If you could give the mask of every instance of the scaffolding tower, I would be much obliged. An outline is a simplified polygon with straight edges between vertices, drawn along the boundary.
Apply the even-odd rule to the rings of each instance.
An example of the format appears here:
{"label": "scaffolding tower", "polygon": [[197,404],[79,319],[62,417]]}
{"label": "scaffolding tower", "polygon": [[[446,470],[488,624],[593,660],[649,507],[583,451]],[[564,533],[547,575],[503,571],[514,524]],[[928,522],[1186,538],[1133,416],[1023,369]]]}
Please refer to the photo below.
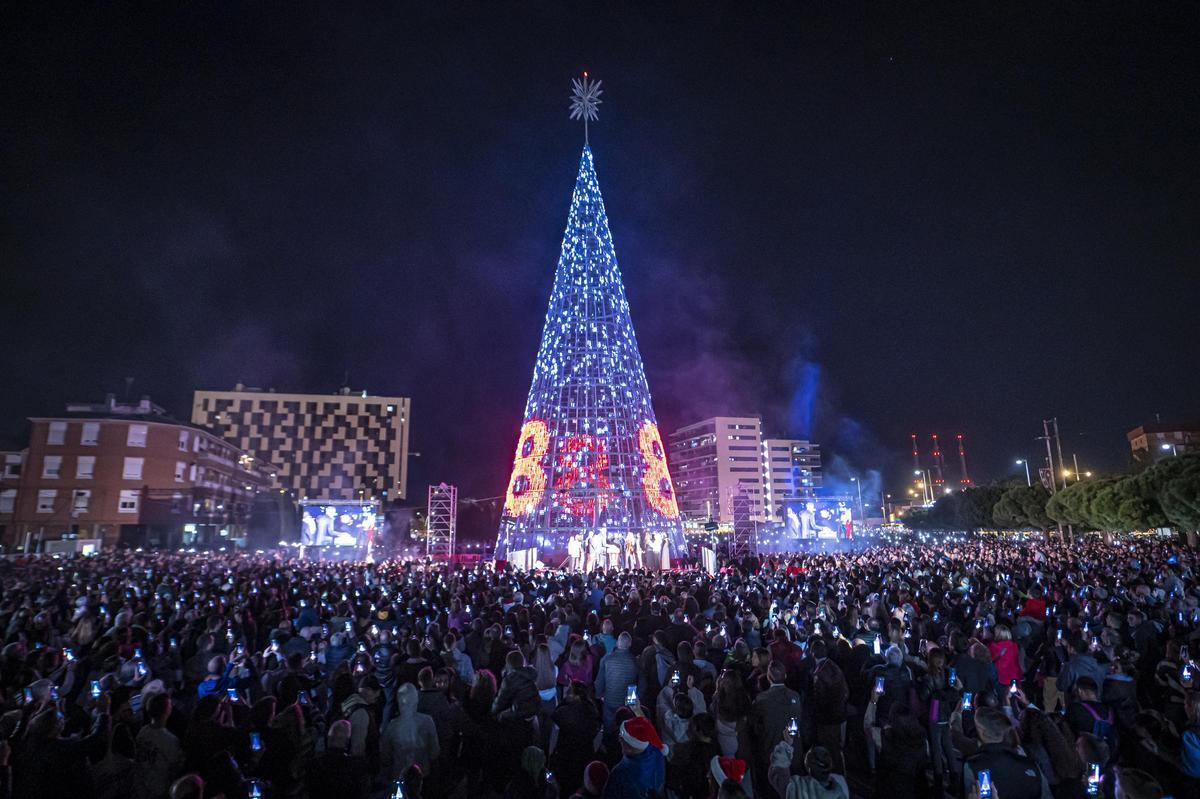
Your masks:
{"label": "scaffolding tower", "polygon": [[729,541],[729,557],[731,561],[740,561],[747,557],[757,556],[757,519],[755,515],[756,505],[745,490],[741,490],[731,496],[731,507],[733,524],[732,531]]}
{"label": "scaffolding tower", "polygon": [[435,562],[449,563],[453,558],[455,547],[457,512],[457,488],[443,482],[436,486],[429,486],[428,491],[427,518],[427,558]]}

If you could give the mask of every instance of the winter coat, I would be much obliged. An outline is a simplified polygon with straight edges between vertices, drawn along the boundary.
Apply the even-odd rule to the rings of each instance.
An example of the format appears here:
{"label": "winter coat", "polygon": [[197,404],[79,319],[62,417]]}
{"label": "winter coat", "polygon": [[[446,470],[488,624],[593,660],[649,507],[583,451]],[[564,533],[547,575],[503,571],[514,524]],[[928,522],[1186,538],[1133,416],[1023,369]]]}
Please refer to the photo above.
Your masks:
{"label": "winter coat", "polygon": [[1019,648],[1012,640],[1001,640],[990,643],[988,647],[993,662],[996,668],[998,681],[1001,686],[1008,686],[1015,680],[1019,682],[1022,678],[1022,672],[1019,660]]}
{"label": "winter coat", "polygon": [[423,773],[429,774],[432,763],[440,754],[440,745],[435,724],[431,717],[417,711],[418,697],[416,689],[410,684],[403,684],[396,694],[396,715],[389,723],[382,734],[380,743],[382,764],[385,778],[390,781],[402,778],[414,763],[419,765]]}
{"label": "winter coat", "polygon": [[649,799],[663,794],[665,783],[665,759],[660,750],[651,745],[641,752],[633,755],[626,754],[611,772],[603,794],[604,799]]}
{"label": "winter coat", "polygon": [[536,714],[542,705],[537,684],[537,672],[533,666],[524,666],[505,672],[497,695],[492,707],[493,715],[507,714],[520,719],[527,719]]}
{"label": "winter coat", "polygon": [[601,661],[595,685],[597,697],[603,699],[605,705],[612,709],[624,705],[628,686],[638,684],[638,672],[636,660],[629,651],[619,649],[604,657]]}

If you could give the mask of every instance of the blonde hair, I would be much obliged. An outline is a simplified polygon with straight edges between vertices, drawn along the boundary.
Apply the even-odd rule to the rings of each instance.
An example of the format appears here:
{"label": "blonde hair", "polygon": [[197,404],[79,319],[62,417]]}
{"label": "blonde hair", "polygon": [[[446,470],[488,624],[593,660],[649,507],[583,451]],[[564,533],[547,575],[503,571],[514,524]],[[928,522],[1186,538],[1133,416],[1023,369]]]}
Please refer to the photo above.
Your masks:
{"label": "blonde hair", "polygon": [[1010,629],[1004,625],[998,625],[994,631],[994,638],[999,641],[1012,641],[1012,635]]}
{"label": "blonde hair", "polygon": [[539,690],[543,690],[555,687],[557,680],[557,673],[547,644],[542,643],[537,646],[534,655],[534,666],[537,673],[536,686]]}

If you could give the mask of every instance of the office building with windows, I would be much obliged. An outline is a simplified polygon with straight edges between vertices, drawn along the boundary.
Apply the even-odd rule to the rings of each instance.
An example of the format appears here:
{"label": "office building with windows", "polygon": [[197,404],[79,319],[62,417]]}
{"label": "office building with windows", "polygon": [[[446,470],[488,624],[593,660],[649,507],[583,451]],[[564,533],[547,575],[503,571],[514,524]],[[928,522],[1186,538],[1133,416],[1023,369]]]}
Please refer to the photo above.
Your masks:
{"label": "office building with windows", "polygon": [[0,449],[0,545],[8,540],[10,528],[15,514],[15,500],[26,454],[26,450],[13,448]]}
{"label": "office building with windows", "polygon": [[706,419],[676,430],[669,437],[669,468],[677,493],[681,511],[686,521],[732,523],[732,496],[744,491],[756,509],[755,519],[760,522],[782,519],[783,504],[789,500],[814,497],[822,484],[820,446],[806,440],[763,437],[761,417],[729,416]]}
{"label": "office building with windows", "polygon": [[404,499],[406,495],[410,408],[410,398],[373,396],[344,388],[337,394],[285,394],[238,385],[231,391],[197,391],[194,395],[192,422],[208,429],[243,450],[280,466],[275,480],[278,487],[291,491],[300,499]]}
{"label": "office building with windows", "polygon": [[820,447],[815,443],[798,439],[763,439],[761,448],[764,509],[768,518],[778,520],[782,518],[784,503],[790,500],[814,498],[822,482]]}
{"label": "office building with windows", "polygon": [[9,477],[15,464],[5,460],[5,478],[0,489],[0,511],[12,508],[4,542],[7,550],[41,550],[44,542],[70,537],[101,540],[106,547],[121,542],[133,546],[213,545],[244,538],[254,494],[271,488],[273,467],[225,442],[215,434],[169,417],[163,409],[144,397],[138,403],[120,403],[110,394],[104,403],[71,403],[62,416],[31,418],[30,443],[23,463],[17,465],[15,482]]}
{"label": "office building with windows", "polygon": [[675,485],[680,509],[685,520],[732,523],[732,498],[743,490],[751,498],[753,506],[762,509],[764,505],[760,458],[762,439],[760,417],[729,417],[708,418],[675,430],[669,437],[668,466]]}

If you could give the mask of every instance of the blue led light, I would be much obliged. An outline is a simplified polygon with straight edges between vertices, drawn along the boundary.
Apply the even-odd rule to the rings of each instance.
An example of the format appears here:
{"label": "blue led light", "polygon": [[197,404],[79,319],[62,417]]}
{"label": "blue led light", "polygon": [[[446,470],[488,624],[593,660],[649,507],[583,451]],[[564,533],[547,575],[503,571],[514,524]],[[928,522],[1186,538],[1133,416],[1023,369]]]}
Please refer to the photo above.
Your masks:
{"label": "blue led light", "polygon": [[683,551],[682,528],[671,481],[666,472],[662,445],[590,149],[584,146],[522,425],[523,436],[545,424],[549,445],[538,448],[538,465],[547,479],[530,481],[529,446],[519,441],[497,543],[497,557],[536,546],[543,537],[552,551],[564,552],[569,536],[603,529],[613,544],[630,533],[640,536],[665,536],[675,554]]}

